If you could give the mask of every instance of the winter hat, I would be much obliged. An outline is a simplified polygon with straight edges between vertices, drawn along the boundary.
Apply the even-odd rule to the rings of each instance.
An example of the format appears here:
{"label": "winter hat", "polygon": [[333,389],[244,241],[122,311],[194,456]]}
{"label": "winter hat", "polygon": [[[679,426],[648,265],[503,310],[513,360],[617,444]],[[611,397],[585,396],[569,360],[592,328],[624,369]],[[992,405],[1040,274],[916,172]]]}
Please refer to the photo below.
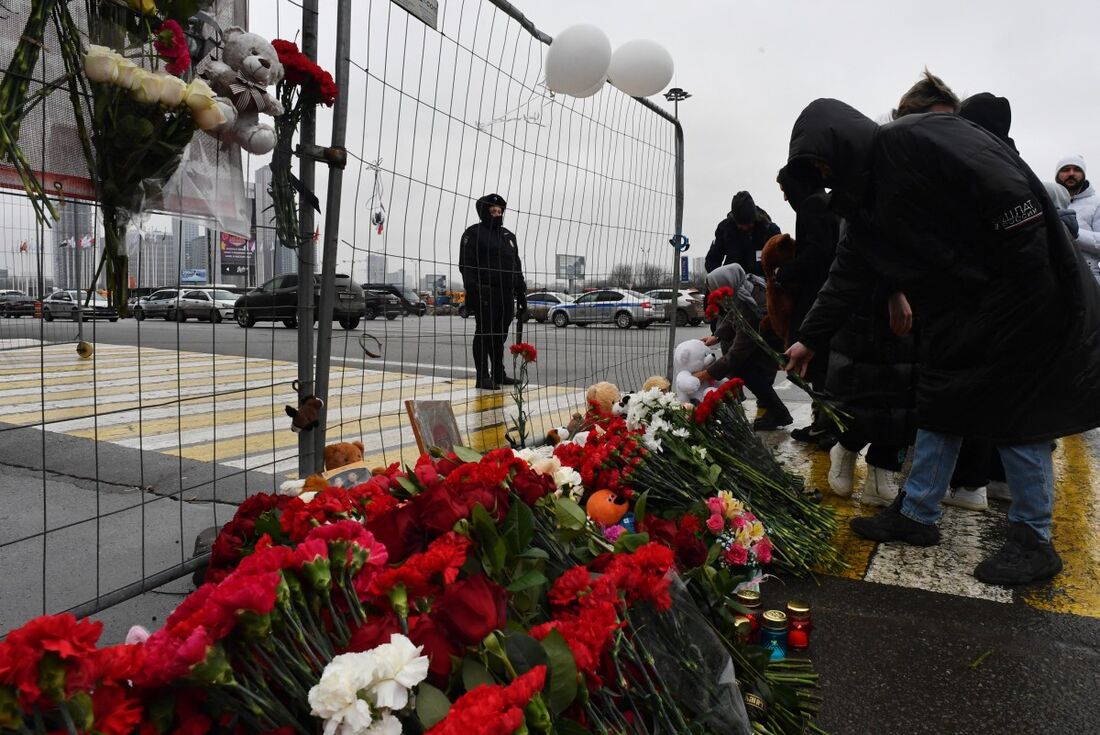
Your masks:
{"label": "winter hat", "polygon": [[490,206],[499,206],[503,209],[507,209],[507,203],[500,194],[491,193],[483,196],[476,201],[475,205],[475,209],[482,221],[488,222],[492,219],[489,213]]}
{"label": "winter hat", "polygon": [[975,123],[984,129],[1005,142],[1015,149],[1014,141],[1008,135],[1011,125],[1011,109],[1009,101],[1003,97],[999,97],[987,92],[971,95],[960,104],[959,115],[965,119]]}
{"label": "winter hat", "polygon": [[733,198],[731,205],[731,213],[733,221],[739,225],[747,225],[754,224],[756,219],[756,207],[754,201],[751,196],[747,191],[739,191]]}
{"label": "winter hat", "polygon": [[1062,171],[1066,166],[1075,166],[1081,169],[1082,173],[1087,173],[1083,156],[1079,154],[1072,154],[1064,157],[1058,162],[1056,170],[1056,175]]}

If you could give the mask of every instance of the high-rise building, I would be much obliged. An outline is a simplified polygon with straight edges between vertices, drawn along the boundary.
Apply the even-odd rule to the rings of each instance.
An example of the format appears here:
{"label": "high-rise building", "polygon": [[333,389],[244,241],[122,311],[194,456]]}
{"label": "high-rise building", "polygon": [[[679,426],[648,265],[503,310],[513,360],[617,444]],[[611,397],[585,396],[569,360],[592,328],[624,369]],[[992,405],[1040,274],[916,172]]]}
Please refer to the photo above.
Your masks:
{"label": "high-rise building", "polygon": [[[298,272],[298,250],[285,247],[279,240],[276,233],[270,188],[271,184],[271,168],[265,165],[255,172],[254,193],[254,211],[257,271],[257,284],[262,283],[277,275]],[[319,263],[315,260],[315,271],[320,271]]]}
{"label": "high-rise building", "polygon": [[384,254],[372,253],[367,254],[367,281],[371,283],[384,283],[386,280],[386,257]]}
{"label": "high-rise building", "polygon": [[169,232],[154,230],[140,235],[135,231],[130,231],[127,235],[126,241],[129,260],[129,268],[135,287],[145,289],[172,286],[178,284],[181,268],[180,247],[176,236]]}
{"label": "high-rise building", "polygon": [[406,274],[404,269],[399,269],[396,271],[387,273],[385,279],[385,283],[401,286],[407,286]]}
{"label": "high-rise building", "polygon": [[77,201],[68,201],[58,209],[59,218],[52,229],[53,237],[53,261],[55,281],[58,287],[66,289],[77,289],[89,287],[96,270],[96,252],[102,252],[99,247],[85,249],[79,248],[82,240],[95,234],[93,219],[95,214],[93,205]]}

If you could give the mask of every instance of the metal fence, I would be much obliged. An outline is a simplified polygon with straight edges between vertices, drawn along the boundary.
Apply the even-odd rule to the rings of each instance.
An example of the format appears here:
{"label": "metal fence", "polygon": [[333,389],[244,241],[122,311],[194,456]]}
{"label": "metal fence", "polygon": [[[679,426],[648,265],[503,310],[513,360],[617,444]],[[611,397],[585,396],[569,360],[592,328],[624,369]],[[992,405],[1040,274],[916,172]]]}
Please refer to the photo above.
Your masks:
{"label": "metal fence", "polygon": [[[299,469],[300,446],[283,409],[299,400],[293,381],[313,368],[314,352],[329,356],[326,441],[362,441],[371,466],[411,460],[416,454],[403,403],[410,399],[449,399],[469,445],[500,446],[515,409],[507,393],[475,390],[471,354],[474,320],[463,315],[458,255],[460,233],[476,219],[472,202],[491,190],[509,200],[504,224],[517,235],[528,291],[589,292],[672,287],[670,239],[678,230],[678,129],[669,116],[610,87],[585,100],[551,95],[542,84],[542,60],[548,39],[506,2],[461,0],[443,3],[434,29],[387,0],[354,3],[349,82],[346,86],[348,156],[341,215],[336,270],[363,284],[396,283],[425,297],[424,315],[380,312],[314,346],[311,325],[202,321],[203,313],[152,312],[140,320],[0,319],[0,390],[10,405],[0,424],[0,490],[5,495],[0,527],[0,635],[34,614],[72,609],[87,615],[180,577],[203,564],[193,557],[196,536],[229,520],[236,505],[253,492],[270,492]],[[301,260],[319,270],[322,248],[288,249],[273,236],[266,160],[246,157],[233,165],[246,174],[251,237],[234,241],[215,220],[156,213],[136,220],[127,236],[131,285],[141,296],[162,287],[186,291],[211,285],[258,286],[298,270]],[[633,314],[629,330],[611,323],[557,327],[542,310],[521,326],[522,338],[540,350],[527,400],[536,435],[582,409],[585,387],[603,379],[631,389],[667,368],[669,324]],[[54,289],[89,289],[100,250],[96,202],[59,197],[61,219],[51,228],[38,224],[24,195],[11,191],[0,194],[0,289],[20,290],[39,302]],[[251,18],[254,31],[294,39],[301,31],[302,7],[290,0],[273,0],[258,9],[220,0],[213,5],[217,17]],[[27,120],[22,135],[42,142],[37,152],[48,159],[47,120],[61,118],[56,110]],[[331,33],[335,16],[319,14],[321,38]],[[94,350],[84,358],[75,349],[81,336]],[[20,10],[3,22],[21,28]],[[328,142],[323,123],[317,141]]]}

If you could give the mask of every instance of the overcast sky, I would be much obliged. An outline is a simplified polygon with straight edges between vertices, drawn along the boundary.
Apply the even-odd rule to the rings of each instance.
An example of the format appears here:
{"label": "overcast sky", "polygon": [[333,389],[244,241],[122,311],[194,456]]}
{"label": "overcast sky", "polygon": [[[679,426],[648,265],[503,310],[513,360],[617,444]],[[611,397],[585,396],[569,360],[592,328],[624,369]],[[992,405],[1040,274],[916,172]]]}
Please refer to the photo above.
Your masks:
{"label": "overcast sky", "polygon": [[[685,229],[693,244],[691,255],[702,256],[735,191],[746,188],[785,230],[793,228],[793,215],[774,182],[776,171],[785,161],[791,125],[802,108],[814,98],[828,96],[844,100],[874,119],[888,112],[926,66],[946,80],[960,97],[987,90],[1009,98],[1013,109],[1012,133],[1023,156],[1044,181],[1052,178],[1055,161],[1066,153],[1078,152],[1095,165],[1100,179],[1100,103],[1096,102],[1097,66],[1095,55],[1100,29],[1100,3],[1071,1],[1041,12],[1034,3],[925,0],[918,2],[825,2],[806,0],[517,0],[516,5],[539,27],[551,35],[574,23],[592,23],[604,29],[614,45],[636,38],[652,38],[666,45],[676,62],[674,84],[694,95],[680,107],[687,145]],[[251,0],[252,28],[263,35],[293,37],[301,13],[290,0]],[[369,66],[365,44],[372,37],[379,46],[377,21],[367,32],[366,11],[394,13],[383,0],[356,0],[358,21],[353,33],[353,60]],[[322,64],[331,68],[335,1],[322,0]],[[356,241],[374,250],[360,212],[344,212],[342,239],[359,219]],[[355,120],[379,114],[358,100],[353,102],[349,148],[355,149]],[[443,13],[464,2],[463,14],[470,17],[477,0],[440,0]],[[447,213],[456,228],[473,217],[464,204]],[[357,173],[349,166],[345,189],[356,186]],[[436,258],[444,259],[447,248],[437,244]],[[352,255],[345,247],[340,258],[346,262]],[[416,29],[400,42],[418,38]],[[525,231],[516,227],[522,244]]]}

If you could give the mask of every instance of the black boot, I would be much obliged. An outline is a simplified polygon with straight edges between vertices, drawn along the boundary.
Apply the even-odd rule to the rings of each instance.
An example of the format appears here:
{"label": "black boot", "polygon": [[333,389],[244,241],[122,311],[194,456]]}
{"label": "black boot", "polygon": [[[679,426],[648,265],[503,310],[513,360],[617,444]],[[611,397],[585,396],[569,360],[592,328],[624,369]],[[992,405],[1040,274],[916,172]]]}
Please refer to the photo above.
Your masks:
{"label": "black boot", "polygon": [[1059,573],[1064,565],[1051,543],[1042,539],[1038,534],[1025,523],[1014,522],[1009,525],[1006,543],[998,552],[981,562],[974,570],[974,576],[982,583],[1008,586],[1025,584],[1048,579]]}
{"label": "black boot", "polygon": [[475,388],[483,390],[498,390],[502,387],[491,379],[484,377],[478,377],[475,383]]}
{"label": "black boot", "polygon": [[863,538],[879,542],[900,541],[917,546],[932,546],[940,543],[940,532],[937,526],[917,522],[903,515],[901,509],[906,493],[903,491],[898,493],[892,504],[872,517],[860,517],[850,520],[850,527],[855,534]]}
{"label": "black boot", "polygon": [[495,379],[495,382],[502,386],[512,386],[516,385],[518,381],[513,378],[502,373],[500,377]]}
{"label": "black boot", "polygon": [[784,405],[767,408],[764,415],[754,420],[753,425],[753,431],[767,431],[776,430],[790,424],[794,420]]}

